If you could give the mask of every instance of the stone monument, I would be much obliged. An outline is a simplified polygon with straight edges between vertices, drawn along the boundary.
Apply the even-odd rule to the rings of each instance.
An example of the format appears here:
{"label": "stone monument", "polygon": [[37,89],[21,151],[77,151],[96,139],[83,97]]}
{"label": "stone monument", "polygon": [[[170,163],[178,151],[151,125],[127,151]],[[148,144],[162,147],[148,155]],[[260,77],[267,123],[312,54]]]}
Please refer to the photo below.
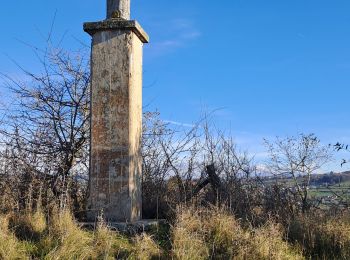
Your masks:
{"label": "stone monument", "polygon": [[88,219],[93,222],[102,211],[106,220],[110,222],[134,222],[140,220],[142,208],[141,189],[142,160],[141,154],[142,116],[142,70],[143,44],[148,42],[148,36],[137,22],[130,19],[130,0],[107,0],[107,19],[102,21],[85,23],[84,30],[92,36],[91,70],[91,140],[88,209]]}

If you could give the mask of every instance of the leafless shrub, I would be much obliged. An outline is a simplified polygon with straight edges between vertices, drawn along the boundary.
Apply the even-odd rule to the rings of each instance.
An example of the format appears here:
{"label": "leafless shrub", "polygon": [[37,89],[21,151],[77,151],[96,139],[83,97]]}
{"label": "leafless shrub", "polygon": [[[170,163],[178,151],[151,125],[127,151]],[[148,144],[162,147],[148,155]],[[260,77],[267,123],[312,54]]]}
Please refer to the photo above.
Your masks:
{"label": "leafless shrub", "polygon": [[60,49],[49,47],[44,50],[36,49],[35,53],[42,67],[42,72],[36,74],[21,67],[20,68],[28,80],[18,80],[3,74],[6,86],[12,92],[14,98],[11,109],[7,111],[5,122],[1,127],[2,159],[6,160],[6,169],[2,169],[4,174],[16,179],[19,200],[19,208],[32,207],[33,199],[41,198],[48,203],[53,199],[59,202],[62,206],[70,202],[77,204],[79,199],[78,197],[81,192],[77,186],[77,181],[87,180],[89,127],[89,88],[90,76],[88,62],[82,53],[73,54]]}
{"label": "leafless shrub", "polygon": [[191,127],[187,125],[185,127],[173,126],[162,121],[159,117],[159,113],[146,113],[143,140],[143,150],[144,174],[143,182],[144,204],[144,216],[162,217],[175,212],[176,207],[179,203],[220,204],[227,204],[232,211],[239,215],[243,215],[253,211],[257,204],[258,185],[253,177],[255,172],[255,167],[247,154],[239,152],[232,138],[217,130],[210,122],[209,117],[204,117]]}
{"label": "leafless shrub", "polygon": [[268,166],[271,172],[275,176],[274,180],[280,184],[282,182],[286,182],[282,189],[283,192],[282,197],[293,197],[295,205],[293,206],[300,208],[304,213],[312,207],[312,203],[309,199],[309,190],[311,178],[323,165],[330,161],[331,155],[329,148],[321,144],[319,139],[314,134],[306,135],[303,134],[298,137],[289,137],[282,139],[277,137],[275,141],[270,141],[264,140],[269,152],[270,158]]}

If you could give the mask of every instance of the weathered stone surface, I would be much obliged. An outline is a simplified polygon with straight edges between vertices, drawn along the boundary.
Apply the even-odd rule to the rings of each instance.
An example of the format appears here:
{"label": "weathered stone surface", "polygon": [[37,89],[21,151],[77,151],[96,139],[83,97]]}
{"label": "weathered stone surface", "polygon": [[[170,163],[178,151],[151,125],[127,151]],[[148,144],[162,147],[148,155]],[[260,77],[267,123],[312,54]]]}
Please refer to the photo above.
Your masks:
{"label": "weathered stone surface", "polygon": [[[121,222],[111,222],[107,223],[107,226],[110,230],[115,231],[128,235],[142,234],[142,233],[154,230],[159,229],[162,227],[165,228],[169,228],[169,223],[165,220],[139,220],[141,221],[136,221],[131,223]],[[90,230],[96,230],[97,226],[97,222],[92,222],[88,223],[84,222],[86,223],[80,223],[80,227]]]}
{"label": "weathered stone surface", "polygon": [[102,209],[107,221],[138,221],[141,216],[141,179],[142,163],[140,151],[140,146],[142,130],[142,50],[144,39],[140,38],[133,28],[137,28],[136,23],[129,27],[122,26],[118,23],[86,23],[84,29],[92,35],[92,57],[91,68],[92,72],[91,101],[91,147],[90,192],[88,202],[88,217],[92,222]]}
{"label": "weathered stone surface", "polygon": [[142,28],[137,21],[133,20],[130,21],[118,19],[114,19],[112,20],[108,20],[97,22],[92,22],[84,23],[84,31],[88,33],[92,36],[96,33],[96,32],[109,30],[132,31],[136,34],[143,43],[148,43],[149,41],[149,37],[145,31]]}
{"label": "weathered stone surface", "polygon": [[113,18],[112,17],[114,12],[117,11],[119,12],[121,18],[128,20],[130,19],[130,0],[107,0],[107,19]]}

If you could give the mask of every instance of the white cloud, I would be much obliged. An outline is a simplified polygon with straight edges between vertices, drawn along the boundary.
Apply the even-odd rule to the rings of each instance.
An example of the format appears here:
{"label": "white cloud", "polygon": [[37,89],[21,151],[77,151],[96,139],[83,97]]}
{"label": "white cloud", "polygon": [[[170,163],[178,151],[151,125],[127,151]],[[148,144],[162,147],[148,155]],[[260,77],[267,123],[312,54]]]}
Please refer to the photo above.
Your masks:
{"label": "white cloud", "polygon": [[195,125],[193,124],[184,123],[170,120],[164,120],[165,123],[167,123],[178,126],[186,127],[191,128],[195,127]]}
{"label": "white cloud", "polygon": [[177,18],[171,20],[167,22],[162,22],[158,27],[158,34],[162,39],[155,41],[147,47],[147,51],[153,56],[162,55],[175,50],[181,48],[185,47],[193,41],[199,38],[201,35],[200,31],[197,29],[192,20],[183,18]]}

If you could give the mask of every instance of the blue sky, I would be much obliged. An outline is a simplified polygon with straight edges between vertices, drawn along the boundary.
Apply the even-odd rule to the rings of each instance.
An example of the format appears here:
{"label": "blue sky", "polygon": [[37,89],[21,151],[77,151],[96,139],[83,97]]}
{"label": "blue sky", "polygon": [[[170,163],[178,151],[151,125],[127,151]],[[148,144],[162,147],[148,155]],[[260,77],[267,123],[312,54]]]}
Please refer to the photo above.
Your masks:
{"label": "blue sky", "polygon": [[[137,19],[152,38],[150,44],[145,46],[144,61],[144,104],[147,110],[160,110],[163,119],[188,124],[197,120],[203,111],[217,110],[214,117],[219,128],[230,130],[243,150],[248,149],[258,157],[263,157],[262,138],[315,132],[325,144],[338,141],[350,142],[350,119],[348,106],[350,90],[350,0],[223,0],[219,1],[179,0],[152,0],[144,1],[132,0],[132,18]],[[58,40],[65,34],[64,47],[73,50],[80,47],[81,42],[89,45],[90,37],[81,30],[83,22],[105,19],[105,0],[62,0],[58,1],[38,0],[29,1],[13,0],[3,2],[0,11],[0,21],[2,28],[0,47],[0,72],[16,75],[20,72],[7,56],[11,57],[26,68],[40,69],[33,53],[21,41],[43,47],[45,37],[50,29],[55,12],[54,37]]]}

